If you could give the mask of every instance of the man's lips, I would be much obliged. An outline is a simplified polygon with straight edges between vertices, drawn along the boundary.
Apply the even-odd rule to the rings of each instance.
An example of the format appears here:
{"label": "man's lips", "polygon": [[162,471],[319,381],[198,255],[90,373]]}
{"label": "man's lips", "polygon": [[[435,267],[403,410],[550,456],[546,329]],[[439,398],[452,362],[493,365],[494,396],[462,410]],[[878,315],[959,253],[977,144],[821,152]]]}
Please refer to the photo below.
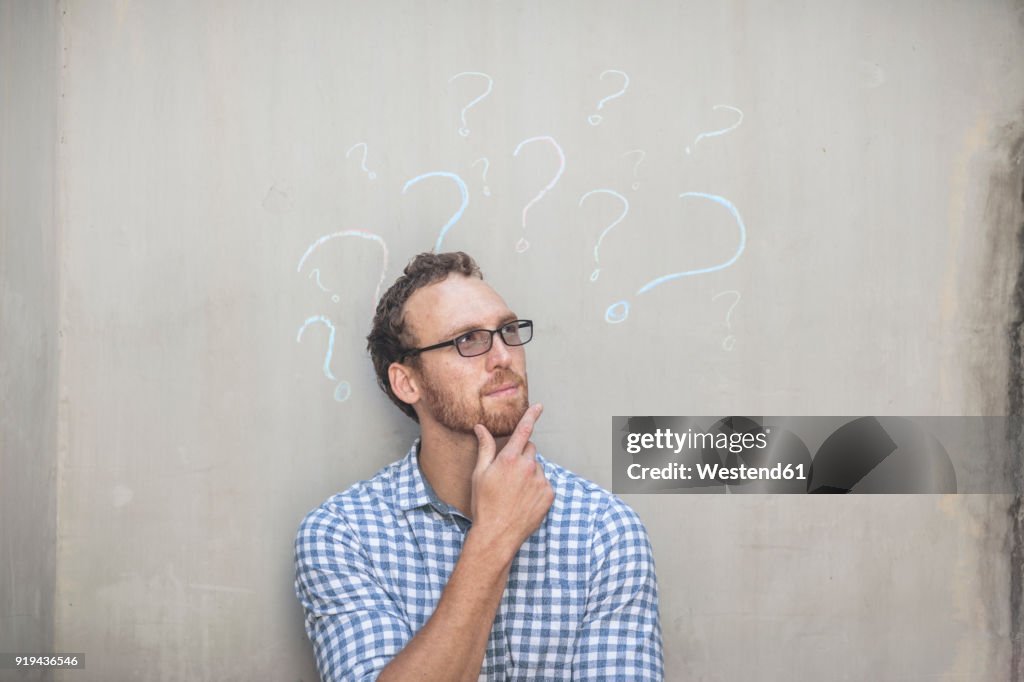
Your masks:
{"label": "man's lips", "polygon": [[518,390],[519,384],[514,382],[510,382],[501,385],[485,393],[485,397],[503,397],[515,394]]}

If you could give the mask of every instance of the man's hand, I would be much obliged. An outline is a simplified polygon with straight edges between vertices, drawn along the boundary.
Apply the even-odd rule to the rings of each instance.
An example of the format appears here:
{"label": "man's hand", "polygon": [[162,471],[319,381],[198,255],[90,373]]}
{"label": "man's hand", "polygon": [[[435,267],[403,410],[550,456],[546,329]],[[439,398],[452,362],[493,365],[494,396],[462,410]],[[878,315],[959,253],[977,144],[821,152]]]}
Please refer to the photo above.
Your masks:
{"label": "man's hand", "polygon": [[482,425],[475,425],[474,431],[478,439],[478,461],[472,476],[471,510],[473,521],[472,530],[509,563],[526,539],[540,526],[554,499],[554,492],[544,474],[542,466],[537,462],[535,445],[529,440],[543,408],[539,403],[531,406],[522,417],[505,446],[496,454],[496,444],[490,432]]}

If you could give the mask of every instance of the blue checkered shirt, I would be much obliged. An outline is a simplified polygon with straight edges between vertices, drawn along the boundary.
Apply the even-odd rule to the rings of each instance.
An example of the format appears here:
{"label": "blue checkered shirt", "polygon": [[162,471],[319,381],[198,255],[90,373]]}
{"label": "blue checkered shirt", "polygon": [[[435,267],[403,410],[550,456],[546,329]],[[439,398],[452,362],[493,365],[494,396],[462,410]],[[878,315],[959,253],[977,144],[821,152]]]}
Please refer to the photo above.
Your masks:
{"label": "blue checkered shirt", "polygon": [[[511,564],[508,580],[488,640],[479,680],[663,680],[663,659],[655,566],[646,530],[634,510],[606,490],[537,455],[556,496],[542,525],[524,542]],[[374,680],[432,615],[458,559],[471,521],[438,498],[418,468],[418,440],[406,456],[312,510],[300,524],[295,543],[295,591],[305,610],[305,625],[323,681]]]}

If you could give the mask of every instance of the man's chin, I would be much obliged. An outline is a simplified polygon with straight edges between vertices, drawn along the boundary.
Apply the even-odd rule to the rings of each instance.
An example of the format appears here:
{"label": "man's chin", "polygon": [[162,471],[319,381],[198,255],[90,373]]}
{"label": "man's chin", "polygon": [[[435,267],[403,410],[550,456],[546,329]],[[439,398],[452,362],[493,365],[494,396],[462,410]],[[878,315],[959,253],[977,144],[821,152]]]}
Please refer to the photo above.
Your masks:
{"label": "man's chin", "polygon": [[525,398],[515,405],[510,405],[503,408],[486,411],[482,422],[494,438],[502,438],[511,436],[528,407],[528,402]]}

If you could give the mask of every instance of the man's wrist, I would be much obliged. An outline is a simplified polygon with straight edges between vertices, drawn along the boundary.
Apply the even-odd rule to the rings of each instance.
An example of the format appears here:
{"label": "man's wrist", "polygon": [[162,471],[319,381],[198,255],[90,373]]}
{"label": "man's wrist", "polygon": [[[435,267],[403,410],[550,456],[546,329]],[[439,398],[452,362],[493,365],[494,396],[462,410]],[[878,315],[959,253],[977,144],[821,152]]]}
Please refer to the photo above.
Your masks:
{"label": "man's wrist", "polygon": [[472,526],[467,534],[462,551],[462,555],[493,570],[496,577],[508,571],[515,556],[520,546],[511,546],[507,538],[498,533],[492,532],[480,526]]}

